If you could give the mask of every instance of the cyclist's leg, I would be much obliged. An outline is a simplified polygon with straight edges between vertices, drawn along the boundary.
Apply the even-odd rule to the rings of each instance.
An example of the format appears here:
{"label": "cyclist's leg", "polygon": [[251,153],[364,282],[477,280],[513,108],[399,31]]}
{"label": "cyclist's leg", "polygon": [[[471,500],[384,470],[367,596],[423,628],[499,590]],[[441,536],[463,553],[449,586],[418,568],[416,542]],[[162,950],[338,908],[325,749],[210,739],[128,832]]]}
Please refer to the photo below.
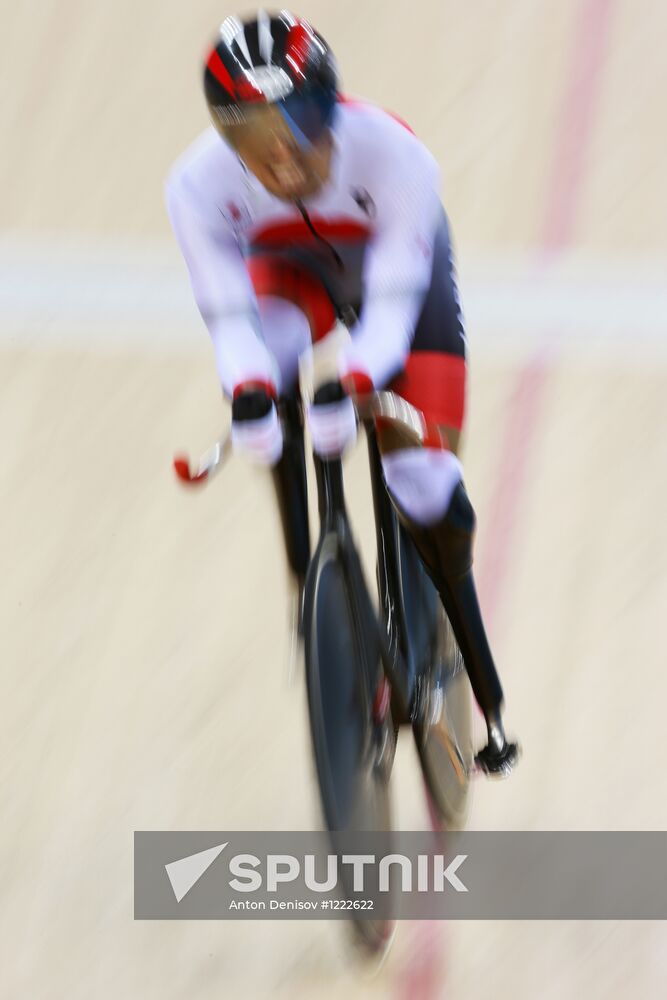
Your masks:
{"label": "cyclist's leg", "polygon": [[281,375],[281,392],[280,407],[283,420],[283,450],[281,458],[271,471],[281,519],[288,563],[301,590],[303,586],[310,556],[310,544],[308,520],[306,469],[301,411],[298,400],[298,358],[314,339],[318,339],[330,329],[335,319],[333,307],[316,280],[306,269],[277,256],[254,256],[248,259],[248,270],[256,293],[264,340],[277,362]]}
{"label": "cyclist's leg", "polygon": [[416,330],[412,352],[403,371],[391,387],[423,412],[429,426],[428,446],[420,449],[402,447],[401,441],[380,429],[379,440],[388,489],[437,587],[459,644],[477,701],[487,721],[490,740],[478,758],[481,766],[491,772],[509,771],[516,757],[516,746],[506,743],[501,718],[503,693],[482,620],[472,572],[472,561],[475,515],[463,483],[461,465],[457,457],[464,417],[466,373],[464,329],[447,226],[445,216],[435,244],[433,278]]}

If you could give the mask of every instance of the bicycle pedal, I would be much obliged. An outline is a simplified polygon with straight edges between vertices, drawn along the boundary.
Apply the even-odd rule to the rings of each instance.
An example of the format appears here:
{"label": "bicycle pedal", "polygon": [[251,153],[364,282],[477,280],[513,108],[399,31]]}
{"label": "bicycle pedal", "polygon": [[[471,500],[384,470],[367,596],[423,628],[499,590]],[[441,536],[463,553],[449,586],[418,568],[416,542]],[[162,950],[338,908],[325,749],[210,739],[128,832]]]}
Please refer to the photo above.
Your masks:
{"label": "bicycle pedal", "polygon": [[521,749],[519,743],[506,741],[505,746],[499,751],[486,745],[474,758],[475,772],[496,779],[503,779],[509,777],[521,757]]}

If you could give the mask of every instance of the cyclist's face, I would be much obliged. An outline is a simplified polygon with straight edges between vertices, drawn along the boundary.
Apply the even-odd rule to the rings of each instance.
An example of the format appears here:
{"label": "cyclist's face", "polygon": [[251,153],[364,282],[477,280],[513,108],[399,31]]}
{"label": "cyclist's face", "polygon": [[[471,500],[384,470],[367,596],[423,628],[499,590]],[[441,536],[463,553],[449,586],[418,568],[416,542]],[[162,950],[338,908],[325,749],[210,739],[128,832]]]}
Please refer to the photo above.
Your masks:
{"label": "cyclist's face", "polygon": [[279,111],[273,107],[264,107],[250,114],[244,124],[225,127],[222,135],[238,154],[248,168],[271,194],[286,200],[305,197],[317,191],[326,180],[329,174],[331,147],[331,138],[328,132],[317,142],[305,148],[299,145]]}

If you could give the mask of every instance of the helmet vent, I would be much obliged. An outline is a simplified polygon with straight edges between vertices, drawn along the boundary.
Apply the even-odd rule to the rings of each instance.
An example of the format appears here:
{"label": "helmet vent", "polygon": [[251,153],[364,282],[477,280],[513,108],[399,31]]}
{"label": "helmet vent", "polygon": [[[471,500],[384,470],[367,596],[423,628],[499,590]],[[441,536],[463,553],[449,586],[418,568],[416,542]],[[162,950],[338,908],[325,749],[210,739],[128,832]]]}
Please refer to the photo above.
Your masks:
{"label": "helmet vent", "polygon": [[261,9],[258,14],[258,40],[260,52],[267,66],[271,66],[274,41],[271,31],[270,20],[265,10]]}

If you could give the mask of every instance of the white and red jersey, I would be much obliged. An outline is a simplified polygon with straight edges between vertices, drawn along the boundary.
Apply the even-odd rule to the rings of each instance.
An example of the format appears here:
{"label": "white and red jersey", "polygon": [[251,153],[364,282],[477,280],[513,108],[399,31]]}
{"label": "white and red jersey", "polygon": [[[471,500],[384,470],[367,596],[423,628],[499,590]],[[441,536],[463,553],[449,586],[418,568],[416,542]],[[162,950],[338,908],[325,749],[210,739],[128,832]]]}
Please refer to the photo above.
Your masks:
{"label": "white and red jersey", "polygon": [[[344,101],[339,104],[333,130],[334,140],[330,177],[316,195],[303,200],[314,229],[346,257],[345,249],[357,248],[357,274],[349,276],[359,284],[364,306],[346,358],[349,367],[366,372],[376,386],[382,386],[405,363],[421,307],[431,279],[434,236],[442,214],[438,192],[439,170],[434,158],[410,130],[387,113],[371,105]],[[301,248],[323,253],[295,204],[273,197],[247,169],[212,127],[199,137],[173,167],[166,184],[168,213],[189,271],[195,299],[213,340],[221,385],[230,396],[237,384],[257,379],[276,381],[276,365],[262,338],[257,301],[245,261],[247,255],[265,247],[278,254]]]}

